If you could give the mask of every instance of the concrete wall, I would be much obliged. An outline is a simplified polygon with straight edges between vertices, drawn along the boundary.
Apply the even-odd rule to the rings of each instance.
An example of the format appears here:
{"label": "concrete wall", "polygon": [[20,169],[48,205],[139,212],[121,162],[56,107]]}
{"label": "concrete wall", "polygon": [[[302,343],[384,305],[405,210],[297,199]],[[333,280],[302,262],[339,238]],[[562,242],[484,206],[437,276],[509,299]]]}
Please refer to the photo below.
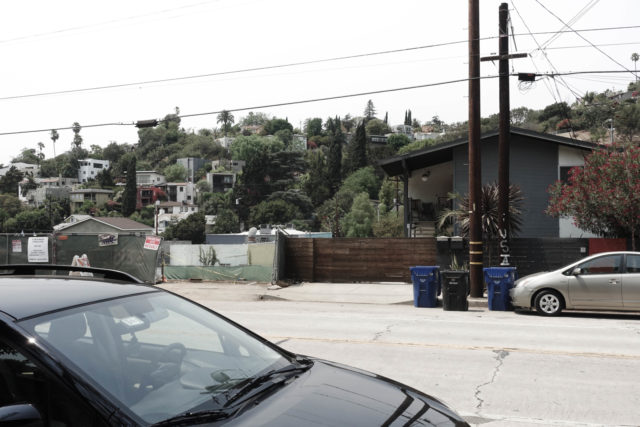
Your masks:
{"label": "concrete wall", "polygon": [[268,243],[262,243],[250,244],[248,245],[249,257],[249,265],[259,265],[267,267],[272,267],[275,254],[275,245],[273,241]]}
{"label": "concrete wall", "polygon": [[170,251],[171,251],[170,264],[173,266],[197,266],[201,265],[200,258],[201,251],[206,254],[210,247],[214,247],[219,264],[232,266],[257,265],[268,267],[272,267],[275,253],[275,245],[272,243],[250,244],[201,245],[172,245]]}

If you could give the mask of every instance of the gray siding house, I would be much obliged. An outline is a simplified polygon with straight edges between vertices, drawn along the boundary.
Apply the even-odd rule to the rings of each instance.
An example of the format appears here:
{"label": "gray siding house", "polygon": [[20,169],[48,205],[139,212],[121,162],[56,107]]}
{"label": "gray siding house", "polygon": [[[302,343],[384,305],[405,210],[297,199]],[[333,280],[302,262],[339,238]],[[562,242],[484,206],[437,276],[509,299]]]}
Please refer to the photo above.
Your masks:
{"label": "gray siding house", "polygon": [[[584,165],[584,156],[598,146],[593,143],[512,127],[510,137],[510,182],[519,186],[524,196],[524,222],[518,237],[591,237],[594,236],[573,226],[570,218],[555,219],[545,213],[548,203],[548,187],[556,181],[567,176],[569,168]],[[399,178],[404,185],[404,196],[405,216],[406,236],[422,235],[427,236],[433,235],[435,222],[440,212],[451,204],[446,195],[453,192],[463,195],[468,193],[468,140],[464,138],[383,160],[379,164],[388,176]],[[483,185],[498,181],[498,131],[481,135],[481,168]]]}
{"label": "gray siding house", "polygon": [[70,217],[62,223],[54,226],[54,230],[59,234],[87,233],[91,234],[96,233],[138,233],[141,235],[154,235],[154,228],[127,218],[119,217],[94,217],[86,215],[79,215]]}

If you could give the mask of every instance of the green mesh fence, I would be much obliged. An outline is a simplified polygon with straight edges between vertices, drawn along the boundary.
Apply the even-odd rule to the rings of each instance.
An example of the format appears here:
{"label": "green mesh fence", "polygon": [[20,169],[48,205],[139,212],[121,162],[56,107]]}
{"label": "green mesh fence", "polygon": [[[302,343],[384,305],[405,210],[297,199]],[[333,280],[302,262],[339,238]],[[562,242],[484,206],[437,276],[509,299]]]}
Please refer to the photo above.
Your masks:
{"label": "green mesh fence", "polygon": [[[32,262],[49,263],[53,262],[53,257],[54,249],[52,245],[53,241],[50,235],[33,235],[11,234],[0,234],[0,263],[5,264],[27,264]],[[31,252],[32,259],[38,259],[38,261],[29,261],[29,255]],[[45,240],[46,251],[40,244]],[[31,241],[31,251],[30,248],[30,239]]]}
{"label": "green mesh fence", "polygon": [[170,266],[168,265],[164,267],[164,274],[167,279],[172,280],[189,280],[194,279],[208,281],[246,281],[271,282],[272,268],[270,267],[255,265],[230,267],[220,266]]}
{"label": "green mesh fence", "polygon": [[0,264],[6,264],[50,263],[65,265],[71,265],[75,255],[81,256],[86,254],[92,267],[120,270],[128,273],[147,283],[155,283],[155,276],[157,261],[159,257],[159,249],[149,249],[145,248],[146,237],[133,234],[124,234],[112,235],[111,240],[100,234],[46,235],[33,236],[9,235],[0,235]]}
{"label": "green mesh fence", "polygon": [[145,248],[146,237],[133,234],[117,234],[117,244],[101,246],[104,242],[97,233],[90,235],[80,235],[58,236],[55,243],[56,251],[56,263],[71,265],[74,256],[86,254],[92,267],[114,269],[126,272],[147,283],[155,283],[155,276],[157,261],[159,257],[159,249],[155,250]]}

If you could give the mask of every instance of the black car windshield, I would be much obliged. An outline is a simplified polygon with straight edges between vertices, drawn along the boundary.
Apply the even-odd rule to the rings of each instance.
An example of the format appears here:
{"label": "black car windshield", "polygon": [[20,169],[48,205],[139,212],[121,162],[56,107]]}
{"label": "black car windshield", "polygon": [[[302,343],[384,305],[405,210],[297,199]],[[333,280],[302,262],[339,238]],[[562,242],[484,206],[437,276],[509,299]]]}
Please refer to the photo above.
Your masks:
{"label": "black car windshield", "polygon": [[216,410],[221,408],[234,386],[267,372],[288,366],[291,362],[274,349],[220,317],[174,295],[163,293],[152,293],[102,302],[23,321],[22,325],[69,361],[70,368],[107,392],[119,407],[126,407],[130,415],[147,423],[155,423],[194,410]]}

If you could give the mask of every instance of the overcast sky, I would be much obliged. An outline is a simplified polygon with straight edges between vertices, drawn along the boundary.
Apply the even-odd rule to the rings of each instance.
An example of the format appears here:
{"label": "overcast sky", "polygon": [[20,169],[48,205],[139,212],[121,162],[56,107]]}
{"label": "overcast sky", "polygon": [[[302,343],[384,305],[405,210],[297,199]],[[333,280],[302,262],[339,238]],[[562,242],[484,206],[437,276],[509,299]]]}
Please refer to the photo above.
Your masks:
{"label": "overcast sky", "polygon": [[[200,0],[72,1],[22,0],[2,3],[0,17],[0,118],[0,133],[40,130],[45,132],[0,136],[0,163],[8,163],[25,148],[35,148],[43,141],[46,158],[54,156],[48,129],[70,127],[74,121],[84,126],[161,118],[179,108],[182,114],[188,115],[246,108],[287,119],[297,128],[309,117],[362,115],[368,98],[372,100],[381,119],[387,112],[390,124],[403,123],[405,110],[412,109],[412,117],[424,122],[437,115],[447,123],[468,120],[467,82],[463,82],[262,109],[261,106],[443,83],[468,77],[468,0],[379,0]],[[511,61],[513,72],[634,71],[631,53],[640,51],[640,0],[513,0],[508,2],[515,40],[510,39],[510,50],[532,54],[529,58]],[[630,73],[577,75],[541,80],[528,87],[519,86],[516,77],[511,77],[511,107],[540,108],[557,101],[572,102],[587,91],[622,90],[635,77]],[[481,16],[481,55],[485,56],[498,52],[498,8],[502,1],[480,0]],[[85,149],[95,144],[105,147],[109,142],[137,143],[137,129],[132,126],[108,126],[82,129]],[[482,80],[482,117],[498,112],[497,79]],[[182,119],[183,127],[195,130],[218,126],[215,114]],[[56,155],[71,149],[72,131],[60,129]],[[481,65],[481,76],[496,76],[497,65],[487,61]],[[233,112],[236,122],[250,110]],[[109,89],[76,91],[119,84]],[[319,62],[346,56],[359,56],[355,58]],[[393,50],[401,52],[363,56]],[[47,96],[43,93],[75,91]],[[282,66],[303,62],[307,65]],[[263,70],[234,72],[259,68]]]}

